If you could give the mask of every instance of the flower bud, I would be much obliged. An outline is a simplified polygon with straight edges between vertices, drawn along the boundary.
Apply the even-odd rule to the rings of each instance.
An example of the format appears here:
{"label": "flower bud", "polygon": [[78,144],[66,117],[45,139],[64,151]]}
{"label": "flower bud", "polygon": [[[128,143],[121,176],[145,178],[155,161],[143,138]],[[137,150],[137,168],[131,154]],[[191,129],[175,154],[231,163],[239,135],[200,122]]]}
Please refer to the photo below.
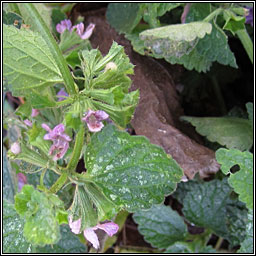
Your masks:
{"label": "flower bud", "polygon": [[20,153],[21,149],[20,150],[20,146],[18,142],[14,142],[16,143],[13,143],[10,149],[12,153],[16,155]]}
{"label": "flower bud", "polygon": [[117,69],[117,65],[113,62],[110,62],[106,64],[104,72],[105,71],[106,72],[108,70],[116,70]]}

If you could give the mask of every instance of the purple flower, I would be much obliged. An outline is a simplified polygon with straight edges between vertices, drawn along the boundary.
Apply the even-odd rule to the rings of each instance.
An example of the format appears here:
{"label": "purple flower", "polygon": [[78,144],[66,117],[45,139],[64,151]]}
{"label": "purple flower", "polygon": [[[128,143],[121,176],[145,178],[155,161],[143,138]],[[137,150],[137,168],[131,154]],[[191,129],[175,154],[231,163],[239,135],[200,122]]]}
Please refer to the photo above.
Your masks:
{"label": "purple flower", "polygon": [[[68,93],[66,92],[64,88],[62,88],[57,94],[58,99],[59,97],[58,101],[61,101],[66,99],[66,97],[69,97]],[[63,96],[65,97],[62,97]]]}
{"label": "purple flower", "polygon": [[54,142],[53,143],[49,151],[49,155],[54,155],[53,160],[55,161],[62,158],[65,154],[69,146],[69,141],[71,141],[70,137],[66,134],[64,133],[65,129],[64,125],[62,123],[58,125],[51,130],[49,126],[45,124],[42,124],[42,128],[49,132],[48,133],[44,135],[44,139],[47,140],[51,140]]}
{"label": "purple flower", "polygon": [[61,23],[60,23],[56,25],[56,29],[58,33],[63,33],[66,29],[70,31],[71,31],[72,25],[71,21],[68,19],[64,19],[66,20],[62,20]]}
{"label": "purple flower", "polygon": [[27,180],[26,176],[22,173],[18,173],[17,175],[18,181],[18,192],[20,192],[22,188],[26,183],[27,185]]}
{"label": "purple flower", "polygon": [[249,24],[253,27],[253,7],[248,7],[247,9],[246,7],[247,13],[246,18],[246,22],[244,23]]}
{"label": "purple flower", "polygon": [[84,25],[81,21],[81,23],[76,25],[72,27],[72,31],[74,29],[76,29],[77,34],[79,35],[81,39],[86,39],[90,38],[95,27],[95,24],[91,23],[87,26],[86,30],[84,32]]}
{"label": "purple flower", "polygon": [[26,125],[32,127],[32,123],[29,119],[25,119],[24,122]]}
{"label": "purple flower", "polygon": [[31,117],[35,117],[39,114],[39,110],[35,109],[32,108],[32,110]]}
{"label": "purple flower", "polygon": [[10,149],[12,153],[16,155],[20,153],[21,149],[20,150],[20,146],[18,142],[16,142],[12,144]]}
{"label": "purple flower", "polygon": [[102,122],[100,121],[106,120],[109,116],[105,111],[99,110],[96,111],[88,110],[89,111],[85,113],[86,116],[81,120],[86,122],[88,127],[91,132],[99,132],[104,126]]}
{"label": "purple flower", "polygon": [[[99,224],[98,224],[94,227],[85,229],[83,233],[84,233],[84,237],[91,243],[95,249],[98,249],[100,245],[99,242],[97,235],[95,232],[95,230],[100,229],[106,232],[108,234],[106,235],[112,236],[118,232],[119,227],[116,223],[112,222],[107,222],[109,223]],[[72,216],[69,216],[68,218],[70,227],[72,232],[76,234],[78,234],[80,233],[81,223],[81,219],[75,220],[77,221],[72,222]]]}

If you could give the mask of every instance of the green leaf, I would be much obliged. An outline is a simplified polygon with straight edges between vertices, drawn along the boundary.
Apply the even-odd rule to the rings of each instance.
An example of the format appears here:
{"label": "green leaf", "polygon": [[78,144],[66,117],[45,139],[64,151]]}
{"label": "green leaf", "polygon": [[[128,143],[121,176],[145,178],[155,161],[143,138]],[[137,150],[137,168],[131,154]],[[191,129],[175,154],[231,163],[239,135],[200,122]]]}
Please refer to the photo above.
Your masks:
{"label": "green leaf", "polygon": [[44,247],[37,247],[36,252],[37,253],[42,253],[46,254],[53,253],[60,253],[64,254],[73,253],[86,253],[87,249],[86,245],[82,244],[79,239],[75,234],[71,232],[70,228],[68,225],[64,225],[60,227],[61,237],[61,238],[57,244],[52,245],[48,245]]}
{"label": "green leaf", "polygon": [[86,40],[81,39],[79,35],[77,34],[75,30],[70,31],[66,29],[63,33],[61,33],[60,37],[60,41],[59,46],[61,50],[63,53],[68,52],[68,50],[75,48],[78,45],[84,42]]}
{"label": "green leaf", "polygon": [[11,12],[7,12],[3,11],[3,24],[9,25],[13,25],[18,28],[20,28],[22,23],[22,19],[18,14]]}
{"label": "green leaf", "polygon": [[186,54],[187,56],[191,52],[198,42],[199,38],[203,38],[206,34],[210,34],[212,29],[212,25],[207,22],[193,22],[186,24],[178,24],[161,27],[153,29],[146,30],[140,33],[140,37],[144,42],[145,46],[150,47],[154,54],[159,56],[166,57],[174,56],[179,58]]}
{"label": "green leaf", "polygon": [[183,201],[183,213],[186,219],[192,223],[198,226],[210,229],[214,233],[229,240],[233,245],[239,244],[241,238],[243,239],[245,228],[244,230],[246,219],[246,209],[235,200],[230,198],[230,194],[232,190],[229,186],[226,179],[221,181],[216,179],[212,181],[203,183],[197,185],[194,189],[187,192]]}
{"label": "green leaf", "polygon": [[190,117],[182,116],[181,119],[189,122],[195,127],[197,132],[202,135],[207,137],[208,140],[212,142],[217,142],[222,145],[228,148],[236,148],[242,150],[247,150],[251,148],[253,141],[253,134],[250,123],[248,120],[240,118],[224,117],[219,117],[215,118],[211,117],[204,118],[198,117]]}
{"label": "green leaf", "polygon": [[[23,3],[17,3],[19,10],[21,13],[22,17],[27,25],[31,26],[31,29],[40,33],[40,32],[37,26],[37,21],[34,20],[29,11],[24,5]],[[50,30],[51,28],[51,9],[44,4],[42,3],[34,3],[33,5],[41,16],[48,27]]]}
{"label": "green leaf", "polygon": [[119,33],[130,33],[134,29],[141,19],[142,17],[142,13],[143,9],[141,8],[141,4],[137,3],[110,3],[108,6],[106,14],[107,19],[110,25],[116,29]]}
{"label": "green leaf", "polygon": [[18,29],[12,26],[4,25],[4,33],[3,43],[4,53],[3,57],[4,67],[4,76],[6,76],[9,84],[11,84],[11,90],[15,96],[22,96],[25,90],[30,90],[34,88],[40,89],[63,81],[60,71],[56,64],[52,54],[51,54],[50,50],[42,37],[36,33],[26,29]]}
{"label": "green leaf", "polygon": [[139,136],[130,136],[128,133],[119,131],[112,125],[107,125],[102,131],[93,135],[91,139],[91,143],[87,146],[85,154],[85,161],[87,170],[86,177],[101,189],[108,199],[109,199],[117,205],[131,211],[150,208],[154,204],[158,204],[163,201],[164,195],[168,195],[174,191],[176,187],[176,183],[179,182],[184,173],[175,160],[167,156],[163,149],[158,146],[151,144],[145,137]]}
{"label": "green leaf", "polygon": [[31,253],[35,252],[35,247],[30,243],[28,243],[23,235],[24,220],[17,213],[14,208],[14,205],[4,200],[3,203],[3,253]]}
{"label": "green leaf", "polygon": [[216,61],[224,65],[230,65],[231,67],[238,68],[235,57],[233,53],[230,49],[228,43],[228,39],[224,32],[218,26],[215,22],[213,22],[212,27],[212,31],[210,35],[206,35],[203,39],[199,41],[196,47],[200,55],[205,57],[208,60],[212,62]]}
{"label": "green leaf", "polygon": [[229,30],[234,36],[235,34],[238,30],[245,29],[245,17],[240,16],[236,16],[232,11],[228,10],[224,10],[223,15],[223,16],[226,21],[225,26],[224,24],[223,29]]}
{"label": "green leaf", "polygon": [[[221,148],[217,150],[216,155],[216,159],[221,165],[221,169],[224,174],[229,174],[228,182],[232,188],[233,187],[235,192],[239,194],[239,200],[245,203],[248,208],[251,209],[253,208],[253,155],[249,152],[242,152],[238,150],[234,149],[229,150]],[[233,174],[230,170],[234,165],[239,165],[240,169],[239,171]]]}
{"label": "green leaf", "polygon": [[197,253],[206,253],[204,254],[213,253],[217,253],[217,251],[211,246],[206,246],[195,251],[192,245],[193,245],[192,242],[176,242],[176,243],[168,247],[164,252],[165,253],[192,253],[190,254]]}
{"label": "green leaf", "polygon": [[25,217],[26,221],[24,227],[24,236],[28,242],[37,245],[43,246],[47,244],[52,244],[57,243],[60,238],[60,234],[59,225],[55,215],[55,213],[52,202],[50,202],[46,195],[34,189],[34,187],[30,185],[24,185],[20,193],[16,194],[15,199],[15,208],[20,215]]}
{"label": "green leaf", "polygon": [[253,240],[254,242],[253,235],[253,210],[251,209],[248,214],[248,222],[246,226],[246,236],[245,240],[241,243],[241,246],[240,249],[236,252],[241,253],[253,253],[254,250],[253,245],[254,245]]}
{"label": "green leaf", "polygon": [[59,9],[55,8],[53,10],[52,8],[51,19],[51,24],[52,28],[51,28],[54,34],[58,36],[59,36],[59,34],[56,30],[56,25],[67,18],[66,14]]}
{"label": "green leaf", "polygon": [[136,223],[139,224],[138,228],[139,232],[143,235],[145,240],[155,247],[160,248],[166,248],[177,241],[184,239],[187,234],[187,228],[183,220],[176,211],[173,211],[170,207],[163,205],[153,205],[152,208],[146,211],[141,211],[134,213],[133,218]]}
{"label": "green leaf", "polygon": [[186,23],[190,23],[191,22],[203,20],[205,18],[211,13],[211,9],[212,7],[210,3],[192,3],[190,7],[189,11],[186,17]]}
{"label": "green leaf", "polygon": [[133,74],[133,66],[130,62],[128,57],[125,53],[123,47],[114,42],[113,43],[107,55],[104,58],[99,51],[95,49],[90,51],[84,50],[81,54],[82,61],[81,64],[85,79],[85,85],[86,89],[81,92],[81,100],[84,105],[80,108],[85,111],[89,108],[96,110],[103,110],[108,113],[111,119],[121,127],[125,127],[129,123],[131,119],[139,99],[139,94],[138,90],[129,93],[128,91],[131,84],[131,79],[126,75]]}
{"label": "green leaf", "polygon": [[9,201],[10,202],[14,202],[14,195],[16,191],[17,187],[17,178],[11,167],[11,166],[7,158],[6,151],[5,147],[3,147],[3,164],[2,168],[3,172],[3,198]]}
{"label": "green leaf", "polygon": [[156,18],[162,16],[167,12],[183,4],[179,3],[144,3],[145,7],[143,14],[143,18],[145,22],[149,23],[149,24],[152,28],[159,27],[160,25],[160,21]]}

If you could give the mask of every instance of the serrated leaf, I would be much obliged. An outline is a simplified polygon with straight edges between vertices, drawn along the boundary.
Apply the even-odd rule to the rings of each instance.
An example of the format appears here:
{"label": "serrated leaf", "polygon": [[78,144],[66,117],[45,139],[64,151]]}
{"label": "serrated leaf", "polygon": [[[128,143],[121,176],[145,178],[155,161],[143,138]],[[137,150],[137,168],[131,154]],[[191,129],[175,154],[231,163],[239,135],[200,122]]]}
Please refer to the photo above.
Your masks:
{"label": "serrated leaf", "polygon": [[[210,229],[216,234],[220,236],[225,238],[235,245],[239,243],[238,240],[244,236],[244,230],[246,218],[246,211],[243,206],[239,205],[238,201],[230,199],[230,194],[232,190],[229,186],[226,179],[221,181],[216,179],[212,181],[199,184],[191,190],[187,192],[183,201],[183,213],[186,219],[192,223],[198,226]],[[237,236],[238,232],[241,237]]]}
{"label": "serrated leaf", "polygon": [[48,245],[44,247],[37,247],[36,249],[36,253],[42,253],[46,254],[53,253],[60,253],[64,254],[73,253],[86,253],[87,249],[86,245],[82,244],[79,239],[75,234],[71,232],[70,227],[67,225],[63,225],[60,227],[61,237],[61,238],[57,244],[51,245],[53,246]]}
{"label": "serrated leaf", "polygon": [[[230,174],[228,181],[231,187],[233,187],[235,192],[239,194],[239,198],[242,202],[246,203],[246,205],[249,209],[253,209],[253,155],[249,152],[242,152],[238,150],[234,149],[229,150],[221,148],[217,150],[216,155],[216,159],[221,165],[221,169],[224,174]],[[240,170],[234,174],[229,171],[235,165],[239,165]]]}
{"label": "serrated leaf", "polygon": [[248,217],[248,221],[246,227],[246,236],[245,240],[241,243],[241,246],[240,249],[236,252],[241,253],[253,253],[254,251],[254,247],[253,230],[253,210],[249,210]]}
{"label": "serrated leaf", "polygon": [[90,180],[102,190],[106,197],[119,206],[131,211],[150,208],[152,204],[157,204],[163,202],[164,195],[168,195],[175,190],[177,181],[179,182],[184,172],[172,158],[167,156],[163,149],[158,146],[151,144],[145,137],[139,136],[130,136],[128,133],[119,131],[112,125],[107,125],[101,132],[93,135],[90,144],[87,146],[85,154],[85,162],[87,170],[86,175]]}
{"label": "serrated leaf", "polygon": [[13,95],[18,96],[23,96],[23,90],[28,90],[34,88],[43,88],[54,84],[63,82],[63,80],[59,69],[48,46],[42,37],[38,34],[27,29],[18,29],[12,26],[2,25],[4,26],[3,35],[3,52],[4,72],[12,91]]}
{"label": "serrated leaf", "polygon": [[187,234],[187,228],[183,220],[176,211],[173,211],[170,207],[163,205],[155,205],[147,211],[141,211],[133,213],[133,218],[136,223],[139,224],[138,228],[139,232],[143,235],[145,240],[155,247],[160,248],[166,248],[177,241],[184,239]]}
{"label": "serrated leaf", "polygon": [[187,56],[191,52],[198,42],[199,38],[203,38],[206,34],[210,34],[212,29],[212,25],[207,22],[192,22],[187,24],[178,24],[161,27],[153,29],[146,30],[140,33],[140,37],[144,42],[145,46],[149,47],[155,55],[159,55],[164,57],[168,57],[173,56],[179,58],[186,54]]}
{"label": "serrated leaf", "polygon": [[141,7],[139,3],[110,3],[108,6],[106,14],[107,19],[110,25],[116,29],[119,33],[129,33],[134,29],[141,19],[142,17],[142,11]]}
{"label": "serrated leaf", "polygon": [[203,39],[199,41],[196,47],[200,55],[205,57],[208,60],[213,62],[216,61],[224,65],[230,65],[231,67],[238,68],[235,57],[228,44],[228,41],[227,37],[223,31],[218,26],[215,22],[213,22],[212,27],[212,32],[208,35],[206,35]]}
{"label": "serrated leaf", "polygon": [[14,202],[14,195],[16,191],[17,185],[17,179],[15,175],[7,158],[6,151],[5,147],[3,147],[3,164],[2,168],[3,172],[3,198],[9,201],[10,202]]}
{"label": "serrated leaf", "polygon": [[59,225],[55,215],[55,212],[53,208],[53,204],[49,201],[45,194],[41,193],[33,188],[33,186],[29,185],[24,185],[20,193],[16,194],[15,199],[15,208],[21,216],[25,216],[26,220],[24,227],[24,236],[28,242],[37,245],[43,246],[47,244],[52,244],[57,243],[60,238],[60,234]]}
{"label": "serrated leaf", "polygon": [[189,122],[195,127],[197,132],[202,135],[207,137],[208,140],[212,142],[217,142],[220,144],[229,148],[236,148],[242,150],[247,150],[251,148],[253,141],[253,135],[249,120],[240,118],[224,117],[220,117],[216,118],[210,117],[203,118],[199,117],[190,117],[182,116],[181,119]]}
{"label": "serrated leaf", "polygon": [[28,243],[23,235],[24,219],[21,218],[17,213],[14,208],[14,205],[4,200],[3,203],[3,252],[6,253],[31,253],[35,252],[35,247],[30,243]]}

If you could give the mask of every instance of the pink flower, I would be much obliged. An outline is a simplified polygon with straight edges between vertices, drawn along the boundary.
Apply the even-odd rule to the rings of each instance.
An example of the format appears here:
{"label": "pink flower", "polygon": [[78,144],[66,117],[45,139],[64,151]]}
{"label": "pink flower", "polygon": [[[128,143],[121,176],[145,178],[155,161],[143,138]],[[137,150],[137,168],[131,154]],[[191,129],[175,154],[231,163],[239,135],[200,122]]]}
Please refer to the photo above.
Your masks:
{"label": "pink flower", "polygon": [[20,146],[18,142],[16,142],[12,144],[10,149],[12,153],[16,155],[20,153],[21,149],[20,150]]}
{"label": "pink flower", "polygon": [[34,117],[38,115],[39,114],[39,110],[35,109],[32,108],[32,112],[31,117]]}
{"label": "pink flower", "polygon": [[99,132],[104,126],[102,122],[102,121],[107,119],[109,116],[105,111],[99,110],[96,111],[88,110],[89,111],[84,114],[86,115],[83,119],[82,117],[82,121],[84,121],[87,123],[88,129],[92,132]]}
{"label": "pink flower", "polygon": [[49,126],[45,124],[42,124],[42,128],[49,132],[48,133],[44,135],[44,139],[47,140],[51,140],[54,142],[53,143],[49,151],[49,155],[51,155],[55,154],[53,158],[54,162],[55,161],[62,158],[65,154],[69,146],[69,141],[71,141],[70,137],[66,134],[64,133],[65,129],[64,125],[62,123],[58,125],[52,130],[51,130]]}
{"label": "pink flower", "polygon": [[[59,97],[58,101],[61,101],[67,99],[65,97],[69,97],[68,93],[66,92],[64,88],[62,88],[57,94],[58,99]],[[63,95],[64,97],[62,97]]]}
{"label": "pink flower", "polygon": [[84,25],[81,21],[81,23],[76,25],[72,27],[72,31],[74,29],[76,29],[77,34],[79,35],[81,39],[86,39],[90,38],[95,27],[95,24],[91,23],[87,26],[86,30],[84,32]]}
{"label": "pink flower", "polygon": [[[94,227],[85,229],[83,233],[84,233],[84,237],[91,243],[95,249],[98,249],[100,245],[99,242],[97,235],[95,232],[95,230],[100,229],[106,232],[108,234],[106,235],[112,236],[118,232],[119,226],[115,223],[111,221],[111,222],[106,223],[102,224],[98,224]],[[75,220],[77,221],[72,222],[72,216],[69,216],[69,225],[73,233],[78,234],[80,233],[81,223],[81,219]]]}
{"label": "pink flower", "polygon": [[22,173],[18,173],[17,175],[18,179],[18,192],[20,192],[22,188],[26,183],[27,185],[27,180],[26,176]]}
{"label": "pink flower", "polygon": [[29,119],[25,119],[24,122],[26,125],[32,127],[32,123]]}
{"label": "pink flower", "polygon": [[70,20],[68,19],[64,19],[66,20],[62,20],[61,23],[60,23],[56,25],[56,29],[58,33],[63,33],[66,29],[70,31],[71,31],[72,24]]}

